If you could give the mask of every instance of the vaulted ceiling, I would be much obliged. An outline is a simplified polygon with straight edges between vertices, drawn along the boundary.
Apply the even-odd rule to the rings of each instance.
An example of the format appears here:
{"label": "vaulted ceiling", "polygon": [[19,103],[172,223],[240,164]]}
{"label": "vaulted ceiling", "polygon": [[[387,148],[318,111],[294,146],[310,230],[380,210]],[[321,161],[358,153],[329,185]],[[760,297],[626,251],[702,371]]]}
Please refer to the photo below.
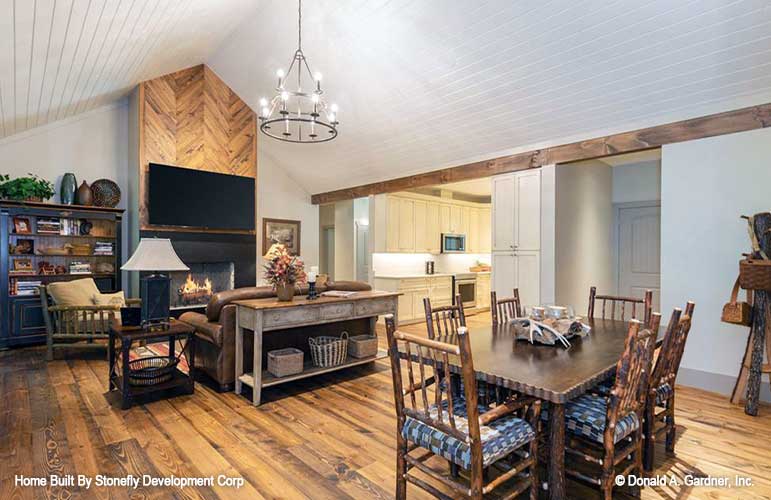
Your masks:
{"label": "vaulted ceiling", "polygon": [[211,54],[246,16],[254,14],[257,0],[0,0],[0,138],[78,114],[125,96],[138,82],[206,61]]}
{"label": "vaulted ceiling", "polygon": [[[311,145],[284,144],[261,135],[259,147],[278,159],[307,191],[318,192],[397,177],[497,156],[771,101],[771,4],[766,0],[549,0],[305,0],[303,46],[314,71],[322,71],[328,98],[340,105],[340,136],[330,143]],[[0,83],[2,136],[71,115],[121,96],[138,81],[206,61],[252,108],[274,88],[276,68],[287,68],[296,45],[296,2],[286,0],[6,0],[0,2]]]}

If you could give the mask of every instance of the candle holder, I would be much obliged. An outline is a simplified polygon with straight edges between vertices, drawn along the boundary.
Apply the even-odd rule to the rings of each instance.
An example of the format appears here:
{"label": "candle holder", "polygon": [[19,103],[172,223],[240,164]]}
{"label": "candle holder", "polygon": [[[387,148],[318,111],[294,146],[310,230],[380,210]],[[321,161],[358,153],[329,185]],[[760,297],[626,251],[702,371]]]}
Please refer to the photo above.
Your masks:
{"label": "candle holder", "polygon": [[316,283],[315,281],[313,282],[309,282],[309,288],[308,293],[307,300],[314,300],[318,298],[319,296],[316,290]]}

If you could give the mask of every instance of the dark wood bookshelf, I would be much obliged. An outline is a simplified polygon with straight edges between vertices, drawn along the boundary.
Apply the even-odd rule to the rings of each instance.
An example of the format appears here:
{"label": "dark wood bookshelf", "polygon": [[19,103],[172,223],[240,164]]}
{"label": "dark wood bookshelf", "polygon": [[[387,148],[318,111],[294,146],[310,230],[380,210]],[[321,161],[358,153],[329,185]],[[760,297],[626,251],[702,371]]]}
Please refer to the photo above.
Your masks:
{"label": "dark wood bookshelf", "polygon": [[[64,281],[92,277],[101,291],[106,292],[120,291],[122,287],[121,278],[122,209],[88,206],[0,200],[0,349],[45,342],[45,330],[42,305],[38,295],[13,294],[15,283],[31,280],[38,280],[45,284],[57,281]],[[11,246],[17,245],[19,239],[35,239],[34,248],[62,248],[66,243],[94,246],[94,242],[101,240],[112,242],[114,254],[57,254],[49,255],[33,253],[29,254],[11,253]],[[113,273],[86,273],[40,274],[37,265],[45,261],[68,268],[70,262],[79,260],[90,262],[94,266],[101,262],[107,262],[113,264]],[[37,230],[38,218],[62,220],[66,219],[86,220],[92,223],[92,234],[64,234]],[[29,259],[34,269],[32,274],[13,274],[14,262],[21,259]],[[20,217],[28,220],[30,233],[19,233],[15,231],[14,219]],[[79,228],[79,223],[72,223],[75,228]]]}

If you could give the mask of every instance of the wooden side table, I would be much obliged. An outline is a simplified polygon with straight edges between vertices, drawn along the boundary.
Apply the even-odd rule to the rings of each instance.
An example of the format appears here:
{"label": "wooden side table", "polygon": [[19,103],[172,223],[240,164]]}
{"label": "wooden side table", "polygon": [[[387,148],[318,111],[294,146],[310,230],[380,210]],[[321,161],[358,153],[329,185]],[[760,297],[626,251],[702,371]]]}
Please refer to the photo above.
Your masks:
{"label": "wooden side table", "polygon": [[[179,387],[186,387],[186,394],[192,394],[194,390],[195,368],[195,336],[193,327],[178,321],[172,320],[168,329],[159,331],[145,331],[139,327],[124,326],[113,320],[110,325],[108,350],[109,358],[109,390],[119,390],[122,395],[122,408],[127,409],[131,407],[135,397],[156,393]],[[168,358],[179,360],[180,355],[185,354],[188,366],[188,374],[183,373],[176,367],[170,380],[157,384],[145,386],[133,385],[129,383],[129,371],[130,351],[133,343],[140,341],[151,343],[168,342]],[[184,346],[179,354],[175,353],[176,340],[184,340]],[[121,367],[120,374],[117,368],[117,362],[119,355],[121,360]],[[120,350],[115,349],[120,342]]]}

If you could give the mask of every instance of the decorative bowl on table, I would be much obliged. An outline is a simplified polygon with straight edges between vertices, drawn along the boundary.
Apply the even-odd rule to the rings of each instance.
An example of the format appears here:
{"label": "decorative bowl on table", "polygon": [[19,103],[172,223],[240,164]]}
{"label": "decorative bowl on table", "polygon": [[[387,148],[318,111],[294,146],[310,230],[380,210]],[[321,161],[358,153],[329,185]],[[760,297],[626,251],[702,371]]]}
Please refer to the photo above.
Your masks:
{"label": "decorative bowl on table", "polygon": [[536,306],[531,308],[526,317],[516,318],[511,321],[515,329],[518,340],[526,340],[532,343],[537,343],[547,345],[555,345],[560,344],[567,348],[571,346],[570,339],[586,336],[590,333],[591,328],[582,322],[582,318],[572,314],[572,308],[559,306],[548,306],[544,307]]}

